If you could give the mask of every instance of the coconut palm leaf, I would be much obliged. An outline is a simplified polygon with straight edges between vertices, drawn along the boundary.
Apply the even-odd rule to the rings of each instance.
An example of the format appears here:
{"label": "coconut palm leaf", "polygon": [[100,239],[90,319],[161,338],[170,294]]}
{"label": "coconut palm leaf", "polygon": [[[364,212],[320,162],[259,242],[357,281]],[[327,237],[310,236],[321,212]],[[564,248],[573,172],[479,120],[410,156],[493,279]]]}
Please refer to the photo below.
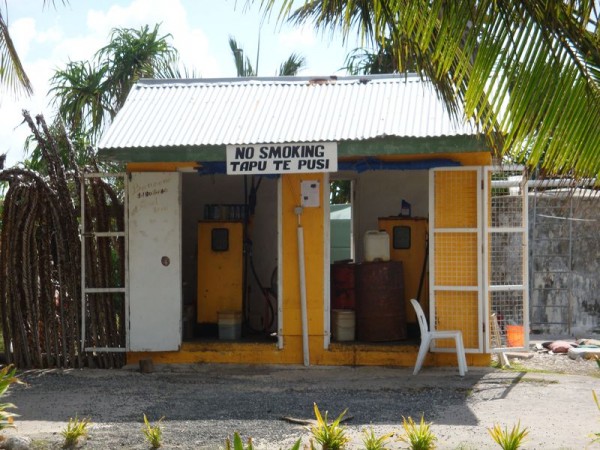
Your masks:
{"label": "coconut palm leaf", "polygon": [[15,95],[22,93],[29,95],[33,93],[32,85],[23,67],[15,48],[9,33],[8,26],[0,9],[0,89],[5,90]]}
{"label": "coconut palm leaf", "polygon": [[306,59],[302,56],[296,53],[292,53],[280,66],[279,71],[279,76],[296,76],[300,70],[306,66]]}
{"label": "coconut palm leaf", "polygon": [[244,56],[244,51],[239,45],[234,37],[230,36],[229,39],[229,45],[233,55],[236,71],[238,77],[249,77],[256,76],[256,73],[251,63],[249,58]]}
{"label": "coconut palm leaf", "polygon": [[[547,173],[566,174],[582,178],[600,176],[600,32],[598,28],[598,12],[595,0],[482,0],[475,2],[468,0],[406,0],[401,2],[388,0],[313,0],[291,14],[293,0],[284,0],[279,13],[298,23],[312,22],[317,28],[342,33],[344,39],[356,32],[371,44],[382,43],[388,37],[397,50],[399,72],[407,67],[407,58],[414,59],[419,74],[430,79],[455,118],[464,120],[463,115],[476,120],[486,134],[490,146],[505,155],[523,160],[531,168],[540,168]],[[275,8],[275,0],[258,0],[267,11]]]}

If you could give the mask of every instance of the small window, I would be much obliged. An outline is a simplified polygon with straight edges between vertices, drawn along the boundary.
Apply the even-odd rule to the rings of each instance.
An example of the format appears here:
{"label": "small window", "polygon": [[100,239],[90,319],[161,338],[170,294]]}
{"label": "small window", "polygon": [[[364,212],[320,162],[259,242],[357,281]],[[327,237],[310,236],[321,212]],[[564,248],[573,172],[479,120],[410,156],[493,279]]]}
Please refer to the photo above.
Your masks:
{"label": "small window", "polygon": [[228,251],[229,247],[229,230],[226,228],[213,228],[211,234],[211,247],[212,251],[217,252],[223,252]]}
{"label": "small window", "polygon": [[393,229],[393,249],[410,249],[411,245],[411,228],[408,226],[394,226]]}

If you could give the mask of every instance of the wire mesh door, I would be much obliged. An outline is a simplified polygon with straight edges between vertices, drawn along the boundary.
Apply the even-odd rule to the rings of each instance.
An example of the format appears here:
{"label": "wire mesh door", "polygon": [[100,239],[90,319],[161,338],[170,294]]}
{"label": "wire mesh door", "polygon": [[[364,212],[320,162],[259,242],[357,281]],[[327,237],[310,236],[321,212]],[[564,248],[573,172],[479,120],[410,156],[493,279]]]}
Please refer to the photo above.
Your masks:
{"label": "wire mesh door", "polygon": [[81,338],[81,349],[86,352],[103,353],[126,352],[126,328],[128,321],[128,278],[127,207],[127,177],[122,173],[85,173],[81,180],[81,216],[80,220],[81,242],[81,293],[82,297]]}
{"label": "wire mesh door", "polygon": [[[430,170],[429,205],[430,229],[429,233],[430,245],[430,329],[435,330],[462,330],[466,352],[483,352],[483,325],[482,296],[483,288],[481,243],[482,239],[482,172],[480,167],[455,167]],[[436,340],[431,347],[436,351],[454,351],[454,343],[450,340]]]}
{"label": "wire mesh door", "polygon": [[519,349],[528,347],[529,326],[528,307],[528,256],[527,251],[528,229],[527,181],[522,170],[516,167],[498,168],[486,167],[484,174],[485,180],[484,211],[486,211],[484,249],[484,278],[486,285],[486,305],[489,334],[487,341],[490,352],[510,349]]}

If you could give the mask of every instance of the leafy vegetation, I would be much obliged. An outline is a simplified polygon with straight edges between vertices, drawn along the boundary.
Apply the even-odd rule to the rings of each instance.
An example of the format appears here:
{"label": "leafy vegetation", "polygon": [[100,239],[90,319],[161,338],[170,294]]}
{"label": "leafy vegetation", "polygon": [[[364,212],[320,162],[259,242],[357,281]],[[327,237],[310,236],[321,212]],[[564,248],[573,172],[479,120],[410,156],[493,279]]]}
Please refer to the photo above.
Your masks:
{"label": "leafy vegetation", "polygon": [[233,441],[233,446],[231,442],[227,437],[226,444],[226,450],[252,450],[254,449],[251,438],[248,438],[247,444],[245,447],[240,436],[237,432],[234,432]]}
{"label": "leafy vegetation", "polygon": [[268,11],[279,9],[280,18],[298,25],[312,23],[317,30],[341,34],[344,40],[355,34],[370,48],[375,48],[374,57],[359,58],[358,69],[380,64],[380,50],[395,66],[395,71],[401,73],[414,69],[421,77],[429,79],[457,121],[464,121],[463,115],[477,123],[486,135],[489,146],[498,153],[526,163],[531,169],[581,178],[594,178],[600,174],[600,49],[598,43],[598,22],[600,11],[595,0],[569,1],[507,0],[457,1],[449,2],[445,0],[389,2],[381,0],[350,2],[331,0],[305,1],[298,9],[296,0],[254,0]]}
{"label": "leafy vegetation", "polygon": [[69,62],[65,69],[57,70],[51,81],[50,93],[53,97],[53,103],[58,109],[60,115],[69,128],[75,132],[83,132],[93,138],[97,137],[107,123],[111,121],[123,105],[133,84],[142,77],[153,78],[173,77],[179,54],[169,42],[170,34],[159,36],[159,24],[150,29],[147,24],[138,29],[126,28],[116,28],[112,30],[109,44],[97,51],[92,61]]}
{"label": "leafy vegetation", "polygon": [[151,448],[155,449],[161,447],[162,443],[162,432],[161,423],[164,418],[165,417],[161,417],[156,424],[152,425],[147,418],[145,414],[143,415],[144,425],[142,431],[145,437]]}
{"label": "leafy vegetation", "polygon": [[426,423],[423,415],[418,425],[415,423],[411,416],[407,418],[403,417],[403,421],[402,426],[404,433],[400,438],[401,441],[408,443],[411,450],[430,450],[434,449],[437,438],[433,433],[431,429],[431,423]]}
{"label": "leafy vegetation", "polygon": [[[257,50],[256,62],[254,68],[249,58],[250,57],[244,55],[244,51],[235,38],[231,36],[229,38],[229,44],[234,60],[236,71],[238,77],[253,77],[258,76],[259,53]],[[306,66],[306,59],[302,56],[296,53],[292,53],[286,60],[281,63],[279,70],[278,76],[296,76],[300,70]]]}
{"label": "leafy vegetation", "polygon": [[[328,412],[326,411],[323,418],[316,403],[314,403],[314,412],[317,424],[311,428],[311,433],[317,443],[321,445],[322,450],[339,450],[344,448],[349,441],[345,427],[340,425],[342,419],[346,413],[347,409],[342,412],[333,422],[329,423],[328,420]],[[311,441],[311,447],[313,445]]]}
{"label": "leafy vegetation", "polygon": [[488,429],[489,432],[494,441],[504,450],[516,450],[520,448],[525,438],[529,432],[527,428],[521,429],[519,421],[510,431],[507,427],[501,428],[499,424],[495,424],[492,428]]}
{"label": "leafy vegetation", "polygon": [[[592,392],[592,393],[594,401],[599,411],[600,411],[600,402],[596,393],[593,389]],[[596,443],[600,443],[600,432],[598,432],[593,434],[593,438],[592,442]]]}
{"label": "leafy vegetation", "polygon": [[[9,365],[0,369],[0,399],[6,395],[11,385],[20,382],[16,376],[16,368]],[[10,403],[0,403],[0,430],[15,426],[13,425],[15,414],[6,410],[16,408],[14,404]]]}
{"label": "leafy vegetation", "polygon": [[[5,18],[6,11],[3,14],[2,5],[0,5],[0,94],[4,95],[5,91],[14,95],[22,93],[29,95],[33,92],[31,83],[22,65],[11,37],[9,33],[9,28]],[[4,3],[5,8],[7,3]]]}
{"label": "leafy vegetation", "polygon": [[393,435],[393,433],[389,433],[381,436],[376,436],[374,430],[371,428],[363,430],[363,438],[362,439],[365,450],[388,450],[388,446],[387,448],[386,445],[389,440]]}
{"label": "leafy vegetation", "polygon": [[63,448],[72,448],[78,443],[81,438],[87,437],[88,433],[88,429],[87,428],[91,423],[90,419],[84,418],[79,420],[77,416],[74,418],[70,418],[65,428],[60,432],[64,439]]}

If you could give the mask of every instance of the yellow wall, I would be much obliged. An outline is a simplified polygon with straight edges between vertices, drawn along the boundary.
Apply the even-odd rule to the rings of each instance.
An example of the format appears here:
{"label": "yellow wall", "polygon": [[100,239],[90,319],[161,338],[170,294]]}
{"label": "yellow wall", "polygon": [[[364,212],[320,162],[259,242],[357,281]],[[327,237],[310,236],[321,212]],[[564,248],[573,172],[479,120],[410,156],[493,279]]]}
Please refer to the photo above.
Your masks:
{"label": "yellow wall", "polygon": [[282,230],[282,266],[283,332],[284,352],[290,352],[294,361],[303,362],[302,346],[290,346],[290,337],[302,336],[297,236],[298,220],[294,210],[300,203],[301,181],[318,180],[320,184],[321,203],[319,207],[305,207],[300,220],[304,234],[307,309],[308,321],[308,332],[311,337],[310,355],[311,360],[323,351],[324,317],[324,209],[322,202],[323,189],[328,189],[324,174],[291,174],[282,176],[281,182]]}

